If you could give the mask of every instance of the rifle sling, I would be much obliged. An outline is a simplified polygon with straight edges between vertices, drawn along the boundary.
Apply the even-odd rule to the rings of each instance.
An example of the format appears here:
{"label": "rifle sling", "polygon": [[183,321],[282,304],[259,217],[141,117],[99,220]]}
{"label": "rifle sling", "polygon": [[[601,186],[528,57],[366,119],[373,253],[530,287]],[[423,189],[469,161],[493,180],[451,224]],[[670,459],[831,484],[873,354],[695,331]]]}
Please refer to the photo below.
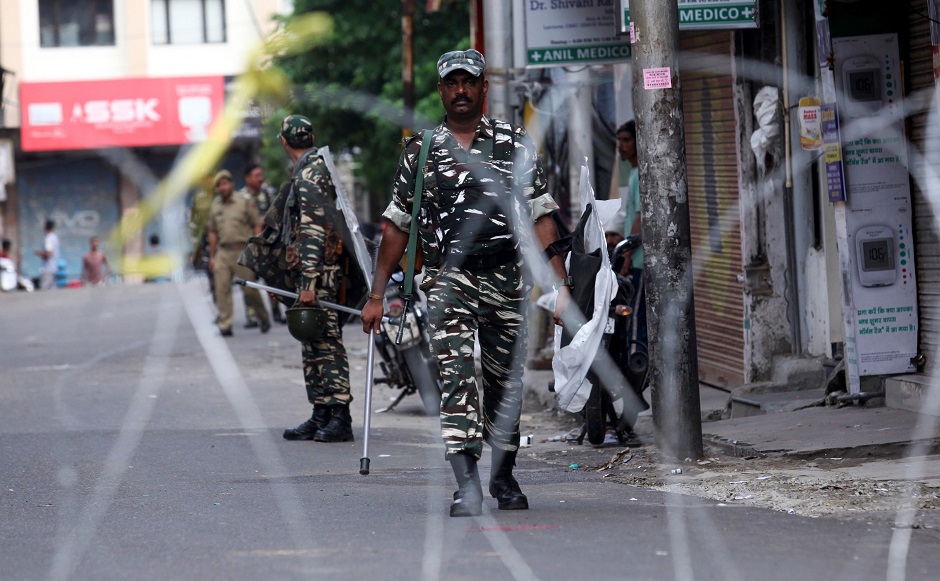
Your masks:
{"label": "rifle sling", "polygon": [[422,143],[416,168],[417,172],[413,199],[412,218],[410,226],[407,250],[406,267],[403,292],[406,297],[411,297],[413,288],[418,232],[418,220],[422,198],[424,169],[426,163],[431,142],[433,138],[433,130],[427,129],[422,132]]}

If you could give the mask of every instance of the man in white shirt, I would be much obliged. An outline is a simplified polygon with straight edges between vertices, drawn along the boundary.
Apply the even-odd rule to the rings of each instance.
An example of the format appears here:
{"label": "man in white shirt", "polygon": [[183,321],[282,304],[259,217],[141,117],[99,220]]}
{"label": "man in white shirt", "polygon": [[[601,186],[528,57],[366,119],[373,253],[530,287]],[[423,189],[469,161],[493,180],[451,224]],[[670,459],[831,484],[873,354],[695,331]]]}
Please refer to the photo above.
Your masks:
{"label": "man in white shirt", "polygon": [[42,249],[34,251],[43,261],[40,278],[40,290],[49,290],[55,288],[55,276],[60,255],[60,245],[58,236],[54,233],[55,221],[50,219],[45,222],[45,235]]}

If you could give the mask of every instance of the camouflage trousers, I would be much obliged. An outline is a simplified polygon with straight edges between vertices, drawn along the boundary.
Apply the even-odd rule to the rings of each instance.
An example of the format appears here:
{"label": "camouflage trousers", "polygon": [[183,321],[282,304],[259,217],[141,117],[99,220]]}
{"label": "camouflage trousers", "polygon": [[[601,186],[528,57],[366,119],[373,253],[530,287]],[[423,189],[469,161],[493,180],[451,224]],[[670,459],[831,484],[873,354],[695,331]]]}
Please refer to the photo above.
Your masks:
{"label": "camouflage trousers", "polygon": [[[339,315],[336,311],[327,309],[328,317],[326,328],[323,337],[316,342],[302,343],[303,367],[308,402],[314,405],[348,405],[351,401],[348,360],[342,337]],[[341,271],[337,268],[324,268],[318,280],[316,291],[317,300],[337,302],[337,294],[341,281]]]}
{"label": "camouflage trousers", "polygon": [[338,338],[327,337],[315,343],[302,343],[303,363],[305,384],[308,401],[314,405],[347,405],[353,400],[350,393],[349,370],[347,356],[342,340]]}
{"label": "camouflage trousers", "polygon": [[[470,453],[478,459],[482,453],[484,440],[492,446],[508,451],[517,451],[520,439],[519,428],[523,391],[522,377],[527,343],[527,326],[523,316],[527,307],[527,295],[521,276],[521,263],[509,263],[494,269],[481,272],[446,267],[427,294],[431,336],[431,349],[439,363],[443,384],[441,424],[446,456],[459,452]],[[474,361],[474,331],[478,331],[482,369],[482,409],[477,384]]]}

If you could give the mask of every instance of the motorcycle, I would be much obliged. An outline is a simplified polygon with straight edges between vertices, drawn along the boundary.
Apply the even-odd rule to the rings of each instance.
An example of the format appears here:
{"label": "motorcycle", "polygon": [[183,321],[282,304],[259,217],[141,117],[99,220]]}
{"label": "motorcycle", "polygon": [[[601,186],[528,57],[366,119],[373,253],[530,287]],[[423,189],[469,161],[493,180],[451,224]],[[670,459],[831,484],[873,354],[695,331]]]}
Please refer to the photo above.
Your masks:
{"label": "motorcycle", "polygon": [[[634,315],[630,306],[636,291],[629,278],[617,274],[617,290],[609,306],[607,323],[601,347],[610,358],[605,370],[603,359],[596,361],[588,375],[593,387],[583,409],[584,423],[576,440],[580,445],[586,435],[589,442],[596,446],[604,445],[608,427],[616,434],[617,443],[622,445],[636,440],[634,429],[639,413],[650,408],[643,397],[649,375],[649,357],[647,344],[630,339],[631,319]],[[625,253],[640,246],[641,240],[639,235],[633,235],[618,243],[610,252],[610,262],[617,273]],[[615,369],[609,367],[611,362]]]}
{"label": "motorcycle", "polygon": [[[629,278],[616,274],[617,287],[608,305],[606,321],[598,350],[592,358],[586,379],[592,387],[580,412],[584,421],[577,435],[571,434],[568,439],[582,445],[585,437],[593,446],[602,446],[607,442],[608,428],[615,434],[617,443],[626,444],[636,442],[635,426],[639,413],[649,408],[642,395],[647,386],[649,363],[648,349],[644,343],[630,339],[630,330],[633,316],[631,304],[636,291]],[[625,253],[641,245],[639,234],[624,239],[608,252],[613,273],[619,273]],[[549,256],[573,250],[570,238],[559,241]],[[585,288],[594,288],[594,276],[584,272]],[[594,306],[577,304],[584,317]]]}
{"label": "motorcycle", "polygon": [[[380,333],[373,335],[375,346],[381,358],[380,364],[384,377],[376,378],[374,383],[384,383],[401,391],[392,403],[378,412],[391,411],[407,396],[417,392],[421,398],[425,414],[429,416],[439,416],[442,390],[439,370],[435,359],[430,356],[427,310],[415,300],[404,313],[405,302],[402,296],[402,285],[405,275],[400,269],[393,273],[385,292],[388,317],[382,322]],[[403,325],[400,343],[395,343],[399,333],[399,323]]]}
{"label": "motorcycle", "polygon": [[[388,312],[382,319],[379,333],[373,335],[373,345],[381,357],[380,366],[385,376],[380,378],[370,378],[371,383],[385,383],[402,391],[390,406],[376,411],[381,413],[394,409],[405,396],[416,393],[420,395],[426,415],[433,416],[439,415],[442,393],[440,374],[435,360],[430,355],[427,311],[418,304],[412,304],[405,313],[405,303],[400,290],[404,275],[399,269],[392,276],[385,293]],[[297,293],[236,277],[233,283],[297,300]],[[318,301],[325,307],[352,316],[362,315],[360,310],[326,301]]]}

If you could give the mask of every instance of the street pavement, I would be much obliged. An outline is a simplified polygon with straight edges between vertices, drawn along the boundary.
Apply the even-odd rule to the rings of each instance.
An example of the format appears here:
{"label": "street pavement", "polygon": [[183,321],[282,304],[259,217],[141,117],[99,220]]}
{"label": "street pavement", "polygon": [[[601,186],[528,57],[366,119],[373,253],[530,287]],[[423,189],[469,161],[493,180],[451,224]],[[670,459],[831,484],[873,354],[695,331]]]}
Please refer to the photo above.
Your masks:
{"label": "street pavement", "polygon": [[[523,415],[523,434],[533,434],[533,445],[521,452],[516,474],[531,501],[529,511],[498,511],[488,498],[482,518],[454,519],[446,516],[454,485],[439,436],[437,419],[422,416],[419,396],[409,396],[394,411],[372,415],[370,476],[357,473],[362,455],[366,340],[354,323],[345,330],[350,357],[356,442],[336,444],[284,441],[280,432],[310,416],[303,389],[299,346],[279,324],[267,335],[241,328],[244,318],[237,293],[235,337],[219,337],[204,280],[0,295],[0,578],[5,580],[74,579],[456,579],[929,579],[940,564],[940,537],[930,529],[897,528],[873,522],[804,517],[738,503],[721,502],[616,482],[580,461],[591,450],[556,439],[573,426],[533,393]],[[385,407],[395,395],[388,387],[376,387],[373,409]],[[726,430],[720,437],[760,445]],[[527,382],[541,386],[546,376],[529,373]],[[488,477],[488,451],[481,470]]]}

